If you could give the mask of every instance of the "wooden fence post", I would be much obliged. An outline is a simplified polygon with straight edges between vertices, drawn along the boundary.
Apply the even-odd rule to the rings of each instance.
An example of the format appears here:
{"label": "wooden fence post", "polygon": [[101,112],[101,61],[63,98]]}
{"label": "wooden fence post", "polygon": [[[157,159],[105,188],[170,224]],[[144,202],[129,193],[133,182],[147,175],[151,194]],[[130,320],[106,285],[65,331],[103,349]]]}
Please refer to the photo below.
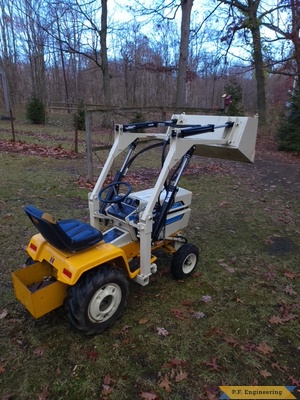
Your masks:
{"label": "wooden fence post", "polygon": [[92,183],[93,181],[93,162],[92,147],[92,143],[91,122],[91,112],[87,111],[85,111],[85,120],[86,140],[86,147],[87,167],[87,177],[88,181]]}

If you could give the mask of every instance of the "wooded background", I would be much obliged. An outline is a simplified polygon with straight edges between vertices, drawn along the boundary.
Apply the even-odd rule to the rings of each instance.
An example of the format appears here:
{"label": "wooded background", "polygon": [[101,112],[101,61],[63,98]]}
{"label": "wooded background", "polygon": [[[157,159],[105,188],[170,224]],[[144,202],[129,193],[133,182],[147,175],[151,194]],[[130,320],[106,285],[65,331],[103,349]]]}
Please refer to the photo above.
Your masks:
{"label": "wooded background", "polygon": [[118,5],[113,1],[101,0],[67,0],[62,3],[48,0],[0,0],[0,46],[1,50],[0,67],[2,81],[0,96],[0,109],[22,110],[29,98],[33,96],[41,100],[47,106],[64,106],[79,103],[123,107],[193,107],[205,109],[222,109],[222,94],[230,92],[237,97],[240,112],[247,115],[258,114],[260,123],[264,124],[283,110],[295,82],[300,73],[300,0],[172,0],[168,2],[157,0],[141,3],[137,0]]}

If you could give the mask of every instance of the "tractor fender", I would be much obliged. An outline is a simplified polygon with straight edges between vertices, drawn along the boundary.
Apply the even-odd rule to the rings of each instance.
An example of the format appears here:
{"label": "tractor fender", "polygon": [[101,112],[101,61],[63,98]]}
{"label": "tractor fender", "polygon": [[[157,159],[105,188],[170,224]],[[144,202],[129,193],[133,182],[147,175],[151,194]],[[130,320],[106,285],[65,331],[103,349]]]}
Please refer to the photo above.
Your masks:
{"label": "tractor fender", "polygon": [[123,270],[129,276],[131,275],[126,254],[121,248],[109,243],[102,242],[97,245],[79,252],[75,253],[59,250],[54,247],[44,240],[44,239],[39,233],[38,235],[33,236],[28,246],[27,251],[31,258],[35,261],[47,261],[54,269],[53,276],[59,281],[69,285],[74,285],[82,275],[84,273],[96,267],[101,267],[101,265],[114,265]]}

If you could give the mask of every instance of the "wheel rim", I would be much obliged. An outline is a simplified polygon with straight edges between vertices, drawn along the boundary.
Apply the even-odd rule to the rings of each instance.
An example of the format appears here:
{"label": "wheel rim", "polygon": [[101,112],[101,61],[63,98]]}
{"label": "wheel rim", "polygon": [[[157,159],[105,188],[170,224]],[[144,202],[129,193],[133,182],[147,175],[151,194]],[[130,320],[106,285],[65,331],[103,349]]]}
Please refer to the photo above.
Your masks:
{"label": "wheel rim", "polygon": [[197,255],[193,253],[190,253],[185,259],[182,266],[182,271],[183,269],[184,274],[188,274],[193,270],[197,263]]}
{"label": "wheel rim", "polygon": [[105,321],[112,317],[117,310],[120,303],[122,299],[122,291],[119,285],[112,283],[110,283],[97,290],[90,302],[88,309],[88,313],[90,320],[97,323]]}

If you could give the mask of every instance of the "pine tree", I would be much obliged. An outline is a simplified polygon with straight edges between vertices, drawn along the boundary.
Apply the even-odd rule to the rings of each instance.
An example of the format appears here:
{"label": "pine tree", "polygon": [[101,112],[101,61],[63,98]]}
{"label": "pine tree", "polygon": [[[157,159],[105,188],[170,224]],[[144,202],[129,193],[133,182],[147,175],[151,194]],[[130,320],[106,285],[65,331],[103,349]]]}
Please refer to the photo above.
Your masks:
{"label": "pine tree", "polygon": [[34,124],[44,124],[45,122],[45,107],[42,101],[37,98],[38,97],[32,96],[29,100],[26,106],[26,116],[28,120]]}
{"label": "pine tree", "polygon": [[287,112],[281,117],[280,123],[278,131],[277,136],[279,143],[279,150],[282,150],[294,152],[300,152],[300,88],[299,84],[298,84],[291,98]]}

